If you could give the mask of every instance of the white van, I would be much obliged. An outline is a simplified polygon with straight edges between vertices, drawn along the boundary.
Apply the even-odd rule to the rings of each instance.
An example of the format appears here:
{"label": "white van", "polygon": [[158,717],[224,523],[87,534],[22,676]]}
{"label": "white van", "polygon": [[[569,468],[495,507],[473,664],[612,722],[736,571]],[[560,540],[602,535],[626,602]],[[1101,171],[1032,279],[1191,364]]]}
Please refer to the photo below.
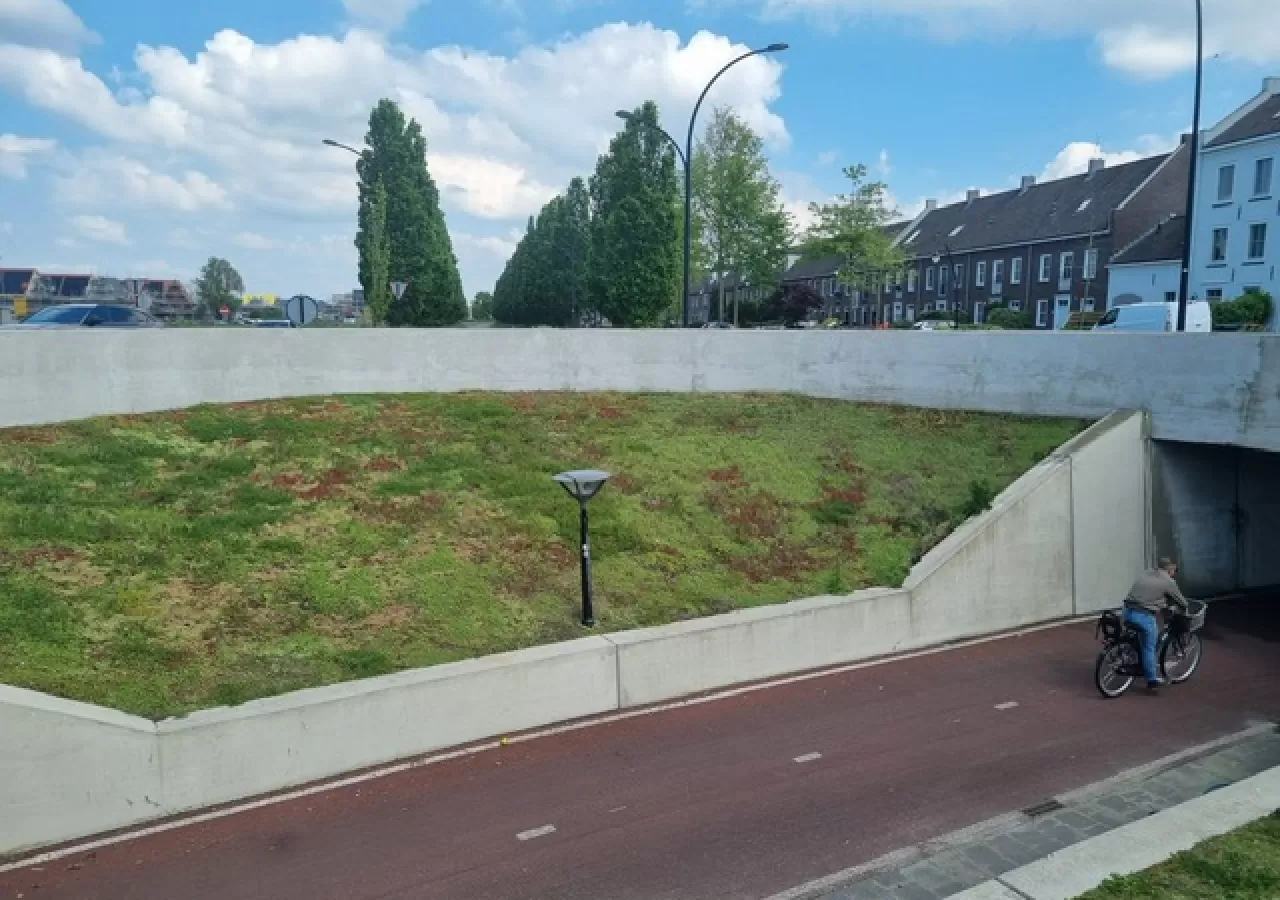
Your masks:
{"label": "white van", "polygon": [[[1143,302],[1112,308],[1094,327],[1093,331],[1174,332],[1177,326],[1178,304],[1163,302]],[[1187,304],[1186,332],[1212,332],[1210,305],[1204,301]]]}

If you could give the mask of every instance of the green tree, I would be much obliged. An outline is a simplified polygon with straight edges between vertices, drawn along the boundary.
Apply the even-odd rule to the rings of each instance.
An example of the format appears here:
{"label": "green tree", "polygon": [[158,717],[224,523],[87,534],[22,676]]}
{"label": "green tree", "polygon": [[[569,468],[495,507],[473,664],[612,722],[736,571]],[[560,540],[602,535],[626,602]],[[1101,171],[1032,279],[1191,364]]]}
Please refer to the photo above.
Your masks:
{"label": "green tree", "polygon": [[196,289],[199,296],[199,308],[201,316],[218,317],[224,306],[235,312],[241,305],[241,296],[245,289],[242,277],[230,262],[221,258],[211,257],[204,266],[199,277],[196,281]]}
{"label": "green tree", "polygon": [[658,129],[659,117],[657,106],[649,101],[637,110],[611,142],[608,152],[600,157],[590,184],[591,212],[591,235],[587,284],[590,305],[615,324],[623,326],[653,326],[664,320],[680,301],[681,283],[680,220],[674,151]]}
{"label": "green tree", "polygon": [[491,321],[494,317],[494,297],[492,293],[481,291],[476,294],[471,305],[470,312],[471,320],[479,322]]}
{"label": "green tree", "polygon": [[392,300],[390,285],[391,250],[387,229],[387,216],[388,202],[386,188],[381,182],[375,185],[368,221],[368,230],[364,233],[366,244],[361,255],[362,260],[367,260],[368,270],[368,281],[365,285],[366,304],[375,325],[386,324]]}
{"label": "green tree", "polygon": [[378,292],[374,282],[374,252],[379,186],[386,196],[385,216],[390,278],[386,280],[407,282],[408,287],[402,299],[390,301],[385,320],[393,326],[435,326],[455,324],[466,317],[466,303],[455,257],[439,201],[439,193],[427,169],[425,137],[419,124],[406,118],[395,102],[384,99],[372,111],[365,149],[358,163],[360,208],[357,247],[360,252],[360,280],[368,298]]}
{"label": "green tree", "polygon": [[859,284],[869,277],[879,280],[887,273],[899,272],[905,259],[883,227],[897,216],[897,211],[886,207],[887,185],[882,182],[866,182],[867,168],[861,164],[845,168],[844,174],[850,185],[849,192],[838,196],[832,203],[809,205],[814,221],[808,230],[803,249],[806,257],[839,256],[842,260],[840,279],[847,284]]}
{"label": "green tree", "polygon": [[[724,276],[732,274],[746,279],[752,286],[772,287],[784,267],[792,231],[790,219],[780,200],[781,187],[771,174],[763,150],[763,141],[729,109],[717,108],[693,159],[696,224],[695,236],[704,247],[704,256],[720,283],[719,320],[725,320]],[[735,303],[734,320],[739,319]]]}

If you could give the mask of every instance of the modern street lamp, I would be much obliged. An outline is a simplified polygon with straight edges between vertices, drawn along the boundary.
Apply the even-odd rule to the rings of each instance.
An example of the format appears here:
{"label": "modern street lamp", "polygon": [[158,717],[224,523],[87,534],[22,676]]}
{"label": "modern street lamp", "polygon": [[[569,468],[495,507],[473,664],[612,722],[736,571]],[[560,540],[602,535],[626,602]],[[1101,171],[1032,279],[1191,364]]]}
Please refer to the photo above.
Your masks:
{"label": "modern street lamp", "polygon": [[602,489],[611,475],[605,472],[596,470],[580,470],[567,472],[554,476],[554,480],[562,486],[568,494],[578,502],[580,511],[582,608],[582,625],[589,628],[595,626],[591,572],[588,504]]}
{"label": "modern street lamp", "polygon": [[363,155],[361,152],[350,146],[331,139],[322,139],[322,144],[332,147],[345,150],[359,157]]}
{"label": "modern street lamp", "polygon": [[1202,0],[1196,0],[1196,24],[1197,30],[1195,91],[1190,153],[1190,169],[1186,201],[1186,212],[1185,216],[1186,234],[1184,242],[1177,322],[1177,332],[1185,332],[1190,283],[1193,225],[1199,151],[1201,108],[1203,77],[1203,9]]}
{"label": "modern street lamp", "polygon": [[[754,56],[783,52],[790,48],[787,43],[775,43],[763,48],[749,51],[729,62],[713,76],[702,92],[695,106],[689,122],[685,151],[680,153],[679,144],[668,133],[662,132],[676,148],[684,166],[685,194],[684,226],[683,289],[681,301],[684,327],[691,325],[689,299],[691,288],[692,226],[692,198],[693,178],[692,167],[694,132],[697,118],[700,108],[711,88],[730,68]],[[633,121],[634,113],[619,111],[618,116],[628,121]]]}

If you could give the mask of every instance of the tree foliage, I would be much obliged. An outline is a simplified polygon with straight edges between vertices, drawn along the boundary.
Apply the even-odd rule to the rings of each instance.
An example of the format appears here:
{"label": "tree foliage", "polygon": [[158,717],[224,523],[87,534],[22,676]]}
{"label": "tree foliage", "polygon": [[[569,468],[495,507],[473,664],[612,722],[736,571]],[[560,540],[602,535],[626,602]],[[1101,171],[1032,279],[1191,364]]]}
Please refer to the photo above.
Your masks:
{"label": "tree foliage", "polygon": [[[365,149],[358,162],[360,210],[356,244],[360,254],[360,280],[368,298],[376,297],[385,285],[378,282],[401,281],[409,285],[402,299],[388,301],[384,321],[397,326],[433,326],[454,324],[466,317],[466,305],[456,260],[439,201],[439,192],[427,169],[425,137],[418,122],[407,119],[395,102],[383,99],[371,114]],[[375,270],[381,250],[378,237],[379,219],[384,219],[389,278],[381,278]],[[385,198],[385,216],[379,216],[380,199]]]}
{"label": "tree foliage", "polygon": [[564,326],[576,323],[587,307],[586,283],[590,233],[589,204],[586,186],[581,179],[575,178],[564,194],[550,201],[536,218],[530,219],[524,235],[498,281],[493,295],[493,318],[507,324]]}
{"label": "tree foliage", "polygon": [[366,304],[374,324],[381,325],[387,323],[392,297],[390,285],[391,251],[387,228],[388,199],[385,186],[380,182],[375,185],[369,214],[365,251],[369,277],[365,287]]}
{"label": "tree foliage", "polygon": [[470,308],[470,317],[472,321],[485,322],[493,320],[494,297],[492,293],[482,291],[476,293]]}
{"label": "tree foliage", "polygon": [[196,290],[199,296],[199,309],[202,316],[217,317],[224,306],[235,312],[241,305],[240,295],[246,290],[242,277],[228,260],[212,256],[204,266],[196,282]]}
{"label": "tree foliage", "polygon": [[590,183],[591,235],[587,287],[591,305],[616,325],[633,326],[656,325],[668,317],[681,305],[681,222],[675,153],[661,132],[657,106],[649,101],[634,112],[621,132],[612,139],[608,152],[600,157]]}
{"label": "tree foliage", "polygon": [[814,312],[823,308],[824,300],[821,294],[806,284],[798,283],[782,285],[774,292],[765,310],[765,316],[769,321],[782,322],[790,326],[806,319]]}
{"label": "tree foliage", "polygon": [[839,256],[842,261],[839,279],[846,284],[859,283],[868,276],[881,276],[899,271],[904,264],[904,257],[884,228],[898,213],[887,206],[887,185],[882,182],[866,182],[867,170],[863,164],[846,167],[844,174],[850,185],[848,193],[840,195],[828,204],[811,204],[810,209],[815,220],[808,230],[804,248],[805,257]]}
{"label": "tree foliage", "polygon": [[1234,301],[1220,301],[1210,304],[1213,328],[1265,327],[1270,322],[1273,311],[1273,299],[1269,293],[1254,289],[1245,292]]}
{"label": "tree foliage", "polygon": [[[791,239],[791,220],[780,200],[781,187],[771,174],[763,150],[763,142],[732,110],[717,108],[693,159],[696,224],[695,237],[702,246],[702,256],[723,285],[723,275],[734,274],[755,286],[774,286],[784,266]],[[722,292],[720,318],[724,317]]]}

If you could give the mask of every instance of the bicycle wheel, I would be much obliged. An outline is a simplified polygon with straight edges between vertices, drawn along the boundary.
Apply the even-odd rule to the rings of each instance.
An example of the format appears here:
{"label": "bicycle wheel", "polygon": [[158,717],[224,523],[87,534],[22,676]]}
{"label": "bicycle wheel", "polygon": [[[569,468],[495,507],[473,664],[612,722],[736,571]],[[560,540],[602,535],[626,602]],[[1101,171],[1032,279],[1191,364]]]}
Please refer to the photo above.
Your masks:
{"label": "bicycle wheel", "polygon": [[1119,644],[1110,644],[1099,653],[1095,668],[1095,685],[1101,694],[1108,699],[1118,698],[1126,692],[1134,682],[1134,676],[1125,674],[1127,662],[1124,647]]}
{"label": "bicycle wheel", "polygon": [[1202,640],[1196,632],[1169,638],[1161,648],[1160,665],[1166,679],[1177,685],[1190,679],[1198,668],[1202,657]]}

